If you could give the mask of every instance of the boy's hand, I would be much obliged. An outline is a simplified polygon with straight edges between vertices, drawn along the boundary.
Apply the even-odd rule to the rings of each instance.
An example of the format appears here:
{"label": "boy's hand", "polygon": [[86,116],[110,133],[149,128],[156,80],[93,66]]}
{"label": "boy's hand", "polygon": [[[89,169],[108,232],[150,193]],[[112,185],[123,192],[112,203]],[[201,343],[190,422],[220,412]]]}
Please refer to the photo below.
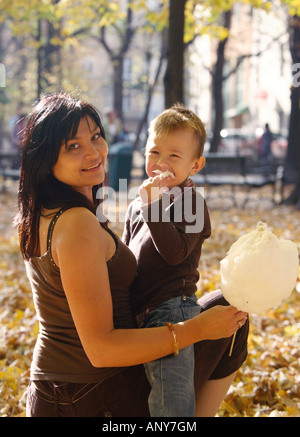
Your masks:
{"label": "boy's hand", "polygon": [[166,187],[162,187],[161,184],[162,181],[159,175],[155,177],[151,177],[144,181],[142,185],[139,188],[139,194],[142,200],[142,203],[145,204],[152,202],[155,200],[158,200],[161,196],[163,191],[169,189]]}

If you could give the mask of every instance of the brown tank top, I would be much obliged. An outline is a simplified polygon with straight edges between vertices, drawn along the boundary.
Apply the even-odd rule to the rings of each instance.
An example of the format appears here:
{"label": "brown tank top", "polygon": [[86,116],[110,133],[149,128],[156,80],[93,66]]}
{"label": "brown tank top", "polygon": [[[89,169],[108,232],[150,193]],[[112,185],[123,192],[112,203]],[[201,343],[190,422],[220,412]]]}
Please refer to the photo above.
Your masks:
{"label": "brown tank top", "polygon": [[[56,222],[65,209],[61,209],[54,217],[49,226],[47,242],[47,250],[45,254],[39,257],[33,257],[25,263],[28,277],[31,284],[34,302],[39,323],[39,333],[34,350],[31,368],[31,380],[46,380],[87,383],[100,381],[121,372],[125,368],[95,368],[90,362],[85,353],[76,330],[61,280],[60,272],[51,255],[51,242],[53,230]],[[113,305],[114,328],[136,328],[132,314],[129,297],[129,287],[136,273],[136,261],[134,256],[124,243],[109,229],[105,228],[114,239],[116,246],[115,255],[107,262]]]}

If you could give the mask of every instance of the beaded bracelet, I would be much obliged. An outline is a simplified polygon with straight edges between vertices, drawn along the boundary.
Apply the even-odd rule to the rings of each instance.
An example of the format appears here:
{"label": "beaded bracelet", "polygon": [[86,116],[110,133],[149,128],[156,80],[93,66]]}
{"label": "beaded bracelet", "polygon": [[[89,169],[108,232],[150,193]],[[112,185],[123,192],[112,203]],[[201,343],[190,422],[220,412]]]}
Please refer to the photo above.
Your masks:
{"label": "beaded bracelet", "polygon": [[166,325],[170,330],[172,333],[174,341],[174,348],[173,355],[176,356],[179,354],[179,344],[177,340],[177,339],[173,324],[169,322],[167,322]]}

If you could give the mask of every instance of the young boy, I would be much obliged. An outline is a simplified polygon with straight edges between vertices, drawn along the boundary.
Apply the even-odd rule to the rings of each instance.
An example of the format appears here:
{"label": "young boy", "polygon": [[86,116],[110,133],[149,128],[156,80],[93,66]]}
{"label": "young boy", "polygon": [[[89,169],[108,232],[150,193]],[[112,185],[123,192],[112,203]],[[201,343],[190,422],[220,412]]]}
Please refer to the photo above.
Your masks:
{"label": "young boy", "polygon": [[[146,172],[149,177],[140,188],[138,197],[129,205],[123,236],[123,240],[133,252],[137,260],[137,274],[131,289],[131,297],[133,310],[141,327],[153,327],[167,324],[172,331],[172,324],[194,317],[201,311],[195,293],[197,289],[196,284],[199,278],[198,267],[202,244],[210,235],[210,219],[204,199],[196,190],[190,177],[202,169],[206,159],[202,156],[206,135],[205,128],[197,115],[183,106],[178,104],[162,113],[151,122],[146,147]],[[193,417],[195,409],[194,380],[194,350],[193,345],[183,349],[178,354],[176,339],[174,335],[174,354],[146,364],[145,369],[151,385],[149,400],[149,409],[152,417]]]}

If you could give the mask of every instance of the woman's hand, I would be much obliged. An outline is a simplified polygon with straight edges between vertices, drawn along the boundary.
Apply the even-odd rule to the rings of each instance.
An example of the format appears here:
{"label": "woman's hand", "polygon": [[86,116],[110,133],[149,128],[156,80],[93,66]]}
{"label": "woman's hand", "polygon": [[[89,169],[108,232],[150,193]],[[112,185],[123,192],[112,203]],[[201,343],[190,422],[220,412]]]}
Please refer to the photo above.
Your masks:
{"label": "woman's hand", "polygon": [[248,314],[242,311],[238,311],[236,307],[230,306],[224,306],[218,305],[200,313],[197,317],[199,322],[199,328],[201,331],[201,336],[203,340],[214,340],[222,338],[226,338],[232,336],[238,329],[244,325],[247,319]]}

